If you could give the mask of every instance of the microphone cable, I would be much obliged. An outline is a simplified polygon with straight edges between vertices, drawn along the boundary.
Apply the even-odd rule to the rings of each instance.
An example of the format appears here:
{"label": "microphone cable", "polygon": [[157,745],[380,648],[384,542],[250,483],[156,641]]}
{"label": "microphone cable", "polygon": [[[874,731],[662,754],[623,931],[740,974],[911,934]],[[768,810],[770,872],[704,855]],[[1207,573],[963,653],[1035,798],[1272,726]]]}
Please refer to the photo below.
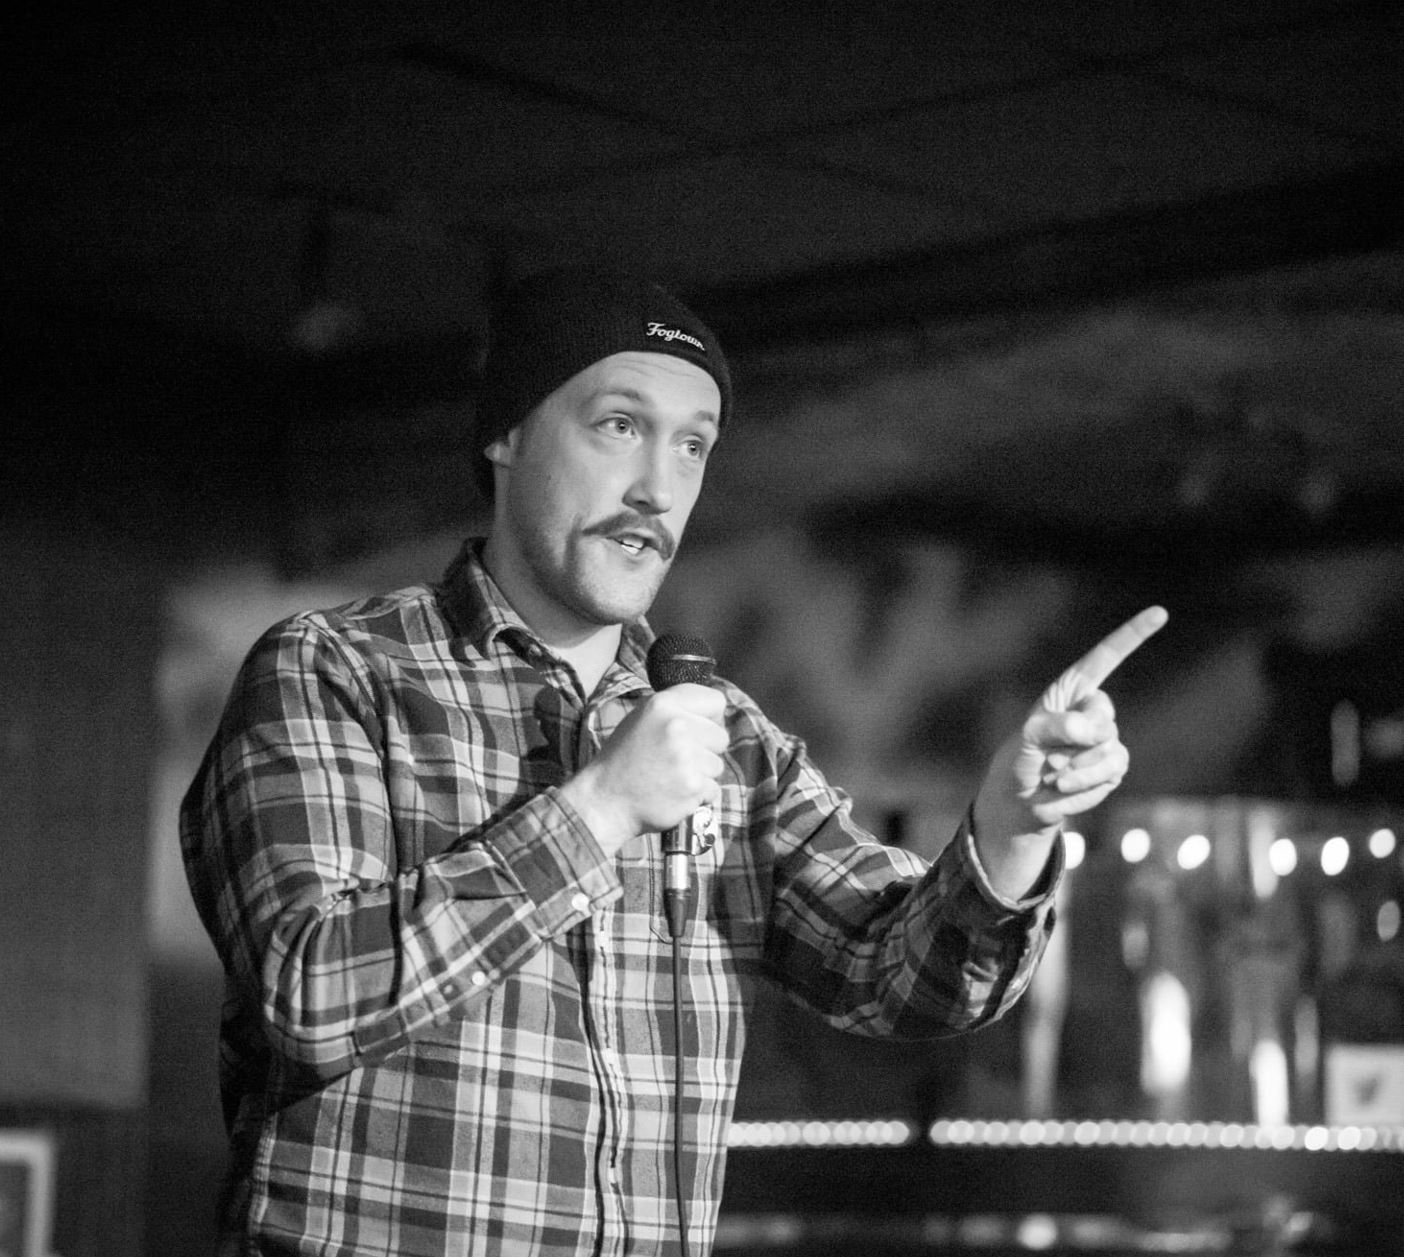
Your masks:
{"label": "microphone cable", "polygon": [[674,1058],[674,1110],[672,1151],[674,1192],[679,1227],[680,1257],[689,1257],[689,1220],[683,1188],[683,1124],[684,1078],[682,972],[682,942],[681,931],[672,931],[673,922],[670,917],[673,993]]}
{"label": "microphone cable", "polygon": [[[680,1257],[689,1257],[689,1220],[683,1183],[684,1045],[682,938],[685,926],[693,838],[690,820],[686,820],[663,836],[664,881],[663,908],[671,940],[672,962],[674,1048],[674,1099],[672,1173],[680,1243]],[[716,664],[709,646],[703,638],[688,633],[669,633],[656,638],[648,653],[646,667],[650,685],[656,692],[681,683],[710,684]]]}

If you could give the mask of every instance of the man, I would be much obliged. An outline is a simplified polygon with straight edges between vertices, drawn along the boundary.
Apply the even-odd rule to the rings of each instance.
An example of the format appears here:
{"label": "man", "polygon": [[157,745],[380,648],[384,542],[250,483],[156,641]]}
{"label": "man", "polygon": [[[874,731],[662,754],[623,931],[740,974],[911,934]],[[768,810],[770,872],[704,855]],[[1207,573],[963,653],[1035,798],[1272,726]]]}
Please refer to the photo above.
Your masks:
{"label": "man", "polygon": [[[663,290],[628,277],[570,268],[529,278],[504,301],[485,372],[480,444],[496,495],[490,536],[467,545],[438,587],[416,587],[275,625],[252,649],[183,811],[182,839],[194,897],[229,974],[220,1067],[233,1159],[222,1224],[226,1253],[645,1254],[679,1251],[679,1191],[691,1252],[709,1251],[722,1187],[727,1128],[755,983],[766,975],[833,1025],[867,1034],[937,1037],[995,1019],[1025,988],[1052,924],[1051,899],[1061,869],[1060,820],[1104,799],[1128,766],[1101,680],[1164,618],[1157,608],[1128,623],[1062,677],[998,755],[962,829],[932,868],[865,835],[802,748],[725,680],[652,690],[646,681],[647,610],[670,565],[731,410],[731,378],[713,334]],[[691,896],[681,928],[683,1104],[675,1113],[673,1001],[659,836],[706,805],[720,822],[716,843],[693,859]],[[673,1132],[683,1141],[675,1184]]]}

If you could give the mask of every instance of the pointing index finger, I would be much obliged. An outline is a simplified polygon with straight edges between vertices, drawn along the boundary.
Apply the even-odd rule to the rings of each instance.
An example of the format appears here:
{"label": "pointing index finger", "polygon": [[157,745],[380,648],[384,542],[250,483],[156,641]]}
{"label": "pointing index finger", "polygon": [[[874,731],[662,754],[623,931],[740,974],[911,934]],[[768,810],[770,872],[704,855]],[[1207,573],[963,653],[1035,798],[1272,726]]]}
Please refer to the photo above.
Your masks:
{"label": "pointing index finger", "polygon": [[1162,606],[1152,606],[1143,610],[1108,635],[1068,670],[1079,677],[1089,689],[1097,689],[1124,660],[1167,622],[1168,614]]}

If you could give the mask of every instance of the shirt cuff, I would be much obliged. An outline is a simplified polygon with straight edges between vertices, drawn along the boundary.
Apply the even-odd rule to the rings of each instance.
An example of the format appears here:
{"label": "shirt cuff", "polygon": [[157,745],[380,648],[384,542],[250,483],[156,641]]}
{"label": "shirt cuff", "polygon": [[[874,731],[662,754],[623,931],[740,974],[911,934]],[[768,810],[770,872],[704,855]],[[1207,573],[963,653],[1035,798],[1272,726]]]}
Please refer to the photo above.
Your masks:
{"label": "shirt cuff", "polygon": [[613,860],[607,857],[585,821],[554,789],[544,791],[510,818],[506,832],[494,837],[491,844],[539,910],[544,934],[552,935],[589,915],[594,908],[621,897],[622,891]]}
{"label": "shirt cuff", "polygon": [[1061,829],[1054,841],[1048,860],[1029,894],[1017,900],[1006,896],[994,887],[980,859],[975,841],[973,815],[968,811],[954,840],[961,862],[965,865],[970,878],[983,897],[994,906],[1007,911],[1021,914],[1036,911],[1052,900],[1065,870],[1065,845]]}

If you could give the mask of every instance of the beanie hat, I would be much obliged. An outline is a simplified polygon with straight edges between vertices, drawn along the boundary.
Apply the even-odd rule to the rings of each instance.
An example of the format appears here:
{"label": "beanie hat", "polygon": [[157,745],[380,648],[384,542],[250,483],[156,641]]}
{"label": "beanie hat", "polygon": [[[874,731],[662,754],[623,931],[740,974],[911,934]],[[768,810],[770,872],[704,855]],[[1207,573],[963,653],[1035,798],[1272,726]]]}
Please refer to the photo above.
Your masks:
{"label": "beanie hat", "polygon": [[[475,455],[507,434],[546,397],[579,372],[613,354],[630,351],[663,353],[689,361],[707,371],[717,383],[721,399],[720,424],[731,409],[731,382],[728,368],[717,338],[684,304],[654,283],[627,273],[580,266],[553,268],[527,276],[509,289],[498,309],[490,347],[483,369],[478,400]],[[493,484],[492,464],[476,455],[472,465],[480,488],[490,498]]]}

